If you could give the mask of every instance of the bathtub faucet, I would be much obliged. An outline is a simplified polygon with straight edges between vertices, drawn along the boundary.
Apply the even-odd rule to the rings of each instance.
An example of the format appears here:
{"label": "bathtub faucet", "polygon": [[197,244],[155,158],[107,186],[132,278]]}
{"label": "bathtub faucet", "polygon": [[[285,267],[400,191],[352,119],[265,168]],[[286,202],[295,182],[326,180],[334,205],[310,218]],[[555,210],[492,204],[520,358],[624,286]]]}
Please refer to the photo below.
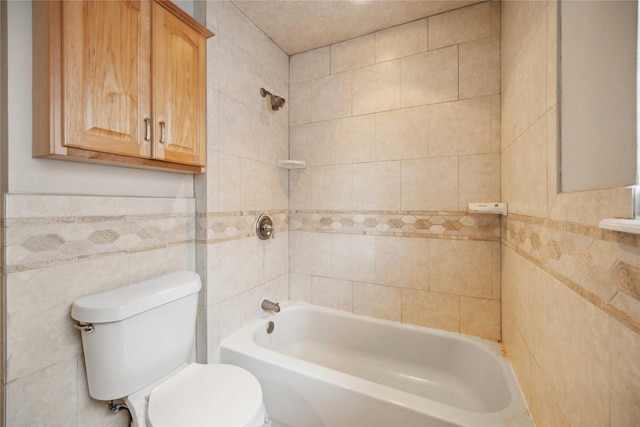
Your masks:
{"label": "bathtub faucet", "polygon": [[280,311],[280,307],[278,303],[275,303],[266,299],[263,299],[261,303],[261,308],[264,310],[271,310],[277,313]]}

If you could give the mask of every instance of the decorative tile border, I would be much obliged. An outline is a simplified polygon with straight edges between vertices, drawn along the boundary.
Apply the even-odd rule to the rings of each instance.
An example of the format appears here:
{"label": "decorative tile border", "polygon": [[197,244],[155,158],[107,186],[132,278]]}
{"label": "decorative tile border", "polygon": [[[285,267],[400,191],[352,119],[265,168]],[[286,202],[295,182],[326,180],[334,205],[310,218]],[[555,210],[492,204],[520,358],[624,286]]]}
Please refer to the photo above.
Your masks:
{"label": "decorative tile border", "polygon": [[[197,214],[196,227],[197,242],[207,244],[217,243],[227,241],[252,237],[256,235],[254,230],[256,218],[264,211],[240,211],[236,212],[226,212],[201,214]],[[277,211],[266,211],[272,216],[276,234],[288,231],[289,227],[289,219],[288,212],[284,210]]]}
{"label": "decorative tile border", "polygon": [[394,211],[376,211],[372,212],[354,211],[317,211],[297,210],[291,212],[290,227],[292,231],[308,231],[328,233],[380,235],[385,236],[481,240],[498,242],[500,238],[500,217],[495,215],[472,215],[465,212]]}
{"label": "decorative tile border", "polygon": [[640,265],[637,261],[640,250],[640,239],[636,236],[603,230],[596,227],[555,220],[549,220],[518,215],[509,215],[503,226],[502,240],[504,245],[520,254],[585,299],[636,332],[640,334]]}
{"label": "decorative tile border", "polygon": [[[62,203],[56,196],[44,195],[15,196],[7,195],[7,214],[11,213],[12,217],[5,218],[3,222],[5,265],[5,274],[77,262],[98,257],[148,251],[193,242],[195,238],[194,204],[192,199],[170,199],[106,197],[58,196],[65,202],[64,209],[58,206]],[[100,210],[107,215],[95,215]],[[131,214],[125,214],[129,205]]]}

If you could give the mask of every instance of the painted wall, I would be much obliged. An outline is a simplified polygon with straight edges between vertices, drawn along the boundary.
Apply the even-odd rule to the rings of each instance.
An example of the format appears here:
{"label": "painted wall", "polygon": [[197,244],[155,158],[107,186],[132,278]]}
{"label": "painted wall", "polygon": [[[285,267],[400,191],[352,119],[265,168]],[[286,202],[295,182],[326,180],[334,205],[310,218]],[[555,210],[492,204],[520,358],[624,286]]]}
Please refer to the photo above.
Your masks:
{"label": "painted wall", "polygon": [[475,335],[498,340],[500,335],[499,217],[490,215],[468,215],[467,202],[499,200],[500,194],[500,39],[500,2],[486,2],[293,56],[290,63],[291,77],[290,158],[306,160],[309,168],[291,171],[291,298],[362,314]]}
{"label": "painted wall", "polygon": [[507,1],[502,4],[501,65],[502,83],[502,199],[509,203],[510,214],[502,227],[502,328],[504,344],[537,426],[595,425],[600,426],[634,426],[640,424],[640,294],[639,290],[640,242],[635,236],[600,230],[596,225],[603,217],[633,217],[633,189],[627,188],[557,194],[557,5],[555,1]]}
{"label": "painted wall", "polygon": [[8,164],[8,178],[7,187],[9,193],[108,195],[145,197],[193,197],[193,179],[191,175],[133,169],[45,159],[32,159],[32,83],[31,2],[11,2],[7,5],[8,15],[8,98],[8,140],[7,155],[11,160]]}

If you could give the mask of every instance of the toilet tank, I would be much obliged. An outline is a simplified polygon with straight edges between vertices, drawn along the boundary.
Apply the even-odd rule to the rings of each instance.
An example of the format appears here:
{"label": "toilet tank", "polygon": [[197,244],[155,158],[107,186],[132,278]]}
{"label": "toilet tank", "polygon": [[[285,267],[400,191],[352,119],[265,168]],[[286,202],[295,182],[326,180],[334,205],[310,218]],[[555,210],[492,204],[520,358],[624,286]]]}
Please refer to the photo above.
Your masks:
{"label": "toilet tank", "polygon": [[182,271],[81,298],[73,303],[71,317],[80,323],[92,325],[93,331],[81,331],[89,391],[92,397],[99,400],[110,400],[125,397],[155,382],[190,359],[194,343],[198,297],[201,284],[200,278],[195,272]]}

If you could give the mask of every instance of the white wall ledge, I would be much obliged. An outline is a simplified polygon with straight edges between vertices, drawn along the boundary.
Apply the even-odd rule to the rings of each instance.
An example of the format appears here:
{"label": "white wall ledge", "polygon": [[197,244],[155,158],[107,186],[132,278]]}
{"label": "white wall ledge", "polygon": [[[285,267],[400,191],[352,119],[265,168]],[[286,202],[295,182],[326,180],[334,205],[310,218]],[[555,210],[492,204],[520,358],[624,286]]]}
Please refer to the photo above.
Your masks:
{"label": "white wall ledge", "polygon": [[609,230],[628,233],[635,234],[640,234],[640,218],[628,219],[609,218],[603,220],[598,224],[599,228]]}

